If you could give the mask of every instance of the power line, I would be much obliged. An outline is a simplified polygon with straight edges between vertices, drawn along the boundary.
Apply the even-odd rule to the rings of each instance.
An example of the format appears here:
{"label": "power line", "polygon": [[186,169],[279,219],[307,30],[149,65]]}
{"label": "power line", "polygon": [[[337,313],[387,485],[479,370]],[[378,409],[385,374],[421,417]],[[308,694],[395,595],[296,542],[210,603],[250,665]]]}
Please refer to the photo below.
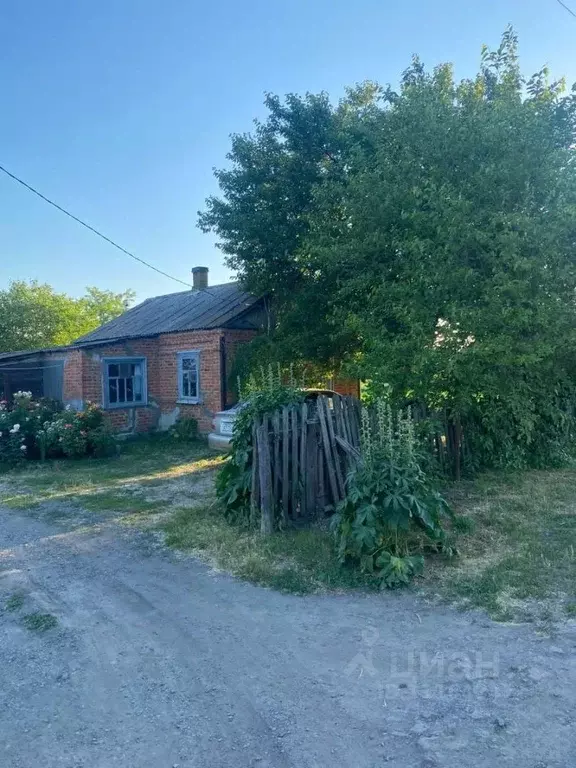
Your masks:
{"label": "power line", "polygon": [[576,13],[561,0],[557,0],[558,3],[573,16],[576,18]]}
{"label": "power line", "polygon": [[43,200],[78,223],[98,236],[128,256],[140,263],[150,268],[156,272],[189,288],[193,287],[190,284],[165,272],[135,255],[121,246],[93,227],[77,217],[56,203],[45,196],[37,190],[9,171],[4,167],[0,165],[0,170],[14,180]]}

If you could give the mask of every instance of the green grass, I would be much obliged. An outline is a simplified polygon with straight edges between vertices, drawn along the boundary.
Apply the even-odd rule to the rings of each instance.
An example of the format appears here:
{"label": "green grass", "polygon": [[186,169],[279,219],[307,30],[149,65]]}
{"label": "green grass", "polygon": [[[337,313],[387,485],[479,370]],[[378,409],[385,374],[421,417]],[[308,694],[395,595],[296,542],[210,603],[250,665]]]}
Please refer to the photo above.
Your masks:
{"label": "green grass", "polygon": [[154,505],[148,504],[131,492],[135,488],[144,492],[166,482],[201,473],[217,465],[222,459],[210,453],[202,442],[178,444],[160,438],[124,444],[118,457],[99,459],[63,460],[43,462],[31,462],[4,474],[0,486],[0,503],[13,509],[31,510],[49,502],[67,502],[95,511],[117,510],[124,511],[135,507],[137,511],[150,511]]}
{"label": "green grass", "polygon": [[169,546],[198,554],[226,571],[257,584],[293,593],[304,594],[324,589],[337,590],[372,586],[373,582],[355,570],[341,567],[338,561],[331,537],[327,532],[318,530],[295,530],[262,537],[258,532],[240,528],[227,522],[216,504],[180,510],[161,526]]}
{"label": "green grass", "polygon": [[[124,445],[120,456],[107,459],[34,463],[3,474],[0,484],[0,503],[32,515],[37,514],[80,527],[103,518],[137,526],[159,525],[171,547],[198,554],[216,566],[257,584],[301,594],[317,591],[374,588],[369,578],[339,565],[330,534],[318,529],[289,531],[268,537],[228,524],[215,501],[210,472],[223,460],[209,453],[203,443],[179,444],[160,439]],[[481,607],[498,619],[543,619],[576,617],[576,470],[486,474],[473,482],[461,482],[447,489],[456,510],[463,515],[457,526],[459,557],[450,562],[438,557],[429,557],[421,585],[425,591],[463,605]]]}
{"label": "green grass", "polygon": [[431,566],[427,572],[426,583],[443,596],[485,609],[494,617],[502,620],[537,619],[547,620],[576,613],[576,470],[534,471],[507,475],[487,474],[472,483],[460,483],[449,491],[455,507],[472,523],[469,530],[460,532],[458,542],[461,555],[450,567]]}
{"label": "green grass", "polygon": [[25,599],[25,595],[21,592],[17,592],[10,596],[7,600],[5,604],[5,610],[11,612],[15,612],[19,610],[23,607]]}
{"label": "green grass", "polygon": [[58,623],[57,618],[51,614],[37,612],[24,615],[22,618],[22,623],[28,630],[41,633],[47,631],[56,627]]}

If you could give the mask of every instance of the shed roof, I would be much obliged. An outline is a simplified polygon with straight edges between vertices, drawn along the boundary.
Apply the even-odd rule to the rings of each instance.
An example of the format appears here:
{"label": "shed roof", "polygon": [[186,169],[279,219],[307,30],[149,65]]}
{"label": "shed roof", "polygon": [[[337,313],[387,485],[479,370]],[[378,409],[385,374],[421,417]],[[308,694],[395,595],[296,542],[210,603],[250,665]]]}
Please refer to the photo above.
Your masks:
{"label": "shed roof", "polygon": [[128,338],[154,336],[165,333],[195,330],[207,330],[226,327],[258,302],[258,298],[242,290],[239,283],[233,282],[197,290],[196,289],[150,298],[97,329],[76,340],[75,345],[88,345]]}

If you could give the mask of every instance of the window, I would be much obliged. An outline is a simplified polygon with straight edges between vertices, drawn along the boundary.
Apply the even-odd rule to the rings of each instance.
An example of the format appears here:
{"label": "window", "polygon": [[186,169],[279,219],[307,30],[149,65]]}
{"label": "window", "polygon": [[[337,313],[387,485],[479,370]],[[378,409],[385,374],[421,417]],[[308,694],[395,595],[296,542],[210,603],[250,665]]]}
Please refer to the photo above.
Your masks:
{"label": "window", "polygon": [[146,358],[106,358],[104,362],[103,388],[104,396],[104,407],[109,408],[118,408],[147,404],[146,367]]}
{"label": "window", "polygon": [[190,403],[198,403],[200,399],[199,355],[201,354],[197,351],[187,351],[178,354],[178,391],[179,401]]}

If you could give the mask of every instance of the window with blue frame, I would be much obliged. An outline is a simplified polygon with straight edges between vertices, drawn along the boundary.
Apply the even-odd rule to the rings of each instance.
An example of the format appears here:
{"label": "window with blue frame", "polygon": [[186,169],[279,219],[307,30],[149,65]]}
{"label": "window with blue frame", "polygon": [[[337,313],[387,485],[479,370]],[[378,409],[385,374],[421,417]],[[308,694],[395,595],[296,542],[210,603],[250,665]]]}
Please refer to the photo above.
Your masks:
{"label": "window with blue frame", "polygon": [[147,404],[146,358],[142,357],[125,357],[121,358],[106,358],[103,362],[103,403],[105,408],[114,408],[129,407]]}
{"label": "window with blue frame", "polygon": [[198,403],[200,400],[200,378],[199,363],[200,351],[186,351],[178,353],[178,398],[180,402],[191,403]]}

